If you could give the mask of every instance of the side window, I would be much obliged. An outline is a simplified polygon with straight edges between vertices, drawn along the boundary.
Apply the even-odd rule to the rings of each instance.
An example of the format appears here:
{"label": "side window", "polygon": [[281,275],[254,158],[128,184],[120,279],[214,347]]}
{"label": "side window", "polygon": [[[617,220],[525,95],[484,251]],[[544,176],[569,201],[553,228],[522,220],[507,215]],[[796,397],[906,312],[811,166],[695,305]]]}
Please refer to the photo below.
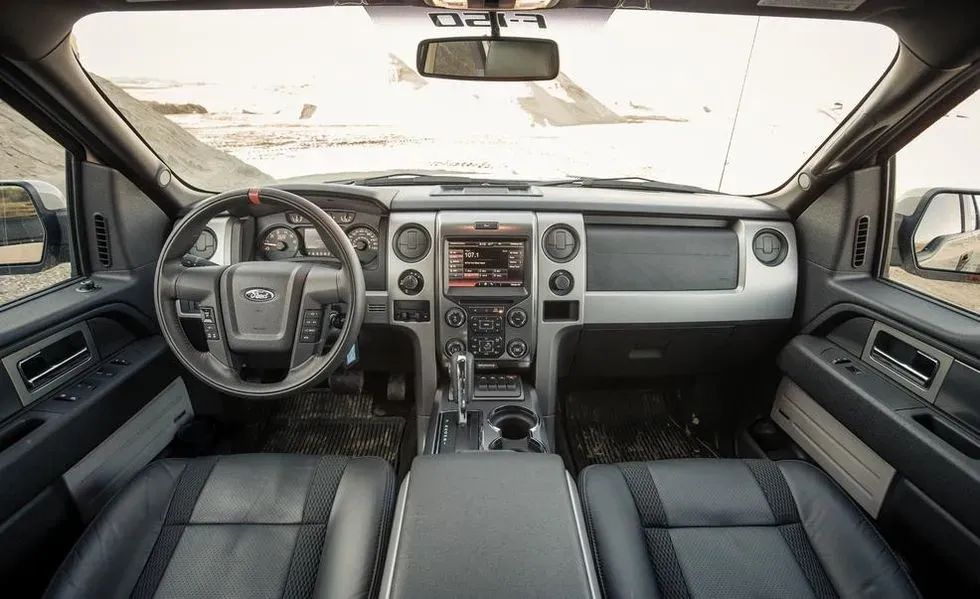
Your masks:
{"label": "side window", "polygon": [[61,145],[4,102],[0,101],[0,307],[70,279],[73,275],[70,257],[71,237],[67,201],[66,168],[66,151]]}
{"label": "side window", "polygon": [[944,302],[980,314],[980,223],[977,218],[980,199],[980,91],[945,115],[897,153],[895,159],[894,210],[891,233],[890,256],[883,274],[887,278]]}

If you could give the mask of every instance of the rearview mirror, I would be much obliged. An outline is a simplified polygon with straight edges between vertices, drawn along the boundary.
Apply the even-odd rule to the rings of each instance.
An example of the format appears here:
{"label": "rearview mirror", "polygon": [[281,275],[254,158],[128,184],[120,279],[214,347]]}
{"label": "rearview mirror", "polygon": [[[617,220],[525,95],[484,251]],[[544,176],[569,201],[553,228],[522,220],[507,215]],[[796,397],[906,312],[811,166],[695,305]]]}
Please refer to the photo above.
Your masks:
{"label": "rearview mirror", "polygon": [[552,40],[533,38],[502,38],[468,37],[423,40],[418,46],[417,69],[420,74],[426,77],[465,80],[502,81],[529,81],[554,79],[559,73],[558,45]]}
{"label": "rearview mirror", "polygon": [[39,181],[0,181],[0,274],[26,274],[40,272],[51,266],[68,260],[67,212],[64,196],[55,186]]}
{"label": "rearview mirror", "polygon": [[942,280],[980,282],[980,205],[980,190],[933,188],[911,192],[901,199],[896,207],[898,248],[901,256],[901,265],[904,270],[921,277]]}

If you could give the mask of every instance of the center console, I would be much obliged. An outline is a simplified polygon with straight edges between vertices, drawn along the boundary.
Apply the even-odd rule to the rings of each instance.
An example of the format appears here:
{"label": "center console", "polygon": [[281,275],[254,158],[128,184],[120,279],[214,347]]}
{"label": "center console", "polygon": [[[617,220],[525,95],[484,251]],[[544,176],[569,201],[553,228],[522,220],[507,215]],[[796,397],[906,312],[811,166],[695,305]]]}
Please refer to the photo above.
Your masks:
{"label": "center console", "polygon": [[380,594],[383,599],[446,598],[559,597],[569,599],[596,599],[600,592],[576,487],[558,455],[521,455],[505,452],[423,456],[416,458],[399,492]]}
{"label": "center console", "polygon": [[474,221],[472,212],[460,213],[447,212],[439,214],[437,236],[441,250],[439,267],[440,289],[437,299],[439,307],[439,346],[443,351],[443,361],[446,365],[450,356],[465,351],[474,354],[476,371],[524,370],[530,368],[535,353],[535,221],[531,213],[480,213],[481,221]]}

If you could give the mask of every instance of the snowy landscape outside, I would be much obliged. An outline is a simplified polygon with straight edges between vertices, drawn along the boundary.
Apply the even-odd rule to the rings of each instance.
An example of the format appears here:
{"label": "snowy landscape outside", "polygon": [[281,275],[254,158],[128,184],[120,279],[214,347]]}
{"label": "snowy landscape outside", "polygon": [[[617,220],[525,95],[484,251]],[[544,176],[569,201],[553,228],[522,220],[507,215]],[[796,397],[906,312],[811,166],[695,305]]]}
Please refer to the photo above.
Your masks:
{"label": "snowy landscape outside", "polygon": [[[487,29],[435,27],[428,11],[401,7],[333,7],[304,9],[100,14],[83,19],[73,30],[81,62],[92,74],[107,79],[138,100],[169,104],[167,117],[206,144],[228,153],[276,180],[303,177],[321,180],[374,171],[456,171],[505,178],[549,179],[570,176],[641,176],[742,194],[766,192],[784,183],[874,85],[896,53],[896,36],[886,28],[866,23],[637,11],[575,10],[545,11],[546,28],[516,18],[503,35],[549,37],[559,43],[562,71],[557,80],[531,83],[463,82],[420,78],[414,67],[417,43],[424,38],[487,34]],[[228,181],[222,170],[202,163],[183,169],[171,164],[176,174],[194,186],[213,192],[255,181]]]}

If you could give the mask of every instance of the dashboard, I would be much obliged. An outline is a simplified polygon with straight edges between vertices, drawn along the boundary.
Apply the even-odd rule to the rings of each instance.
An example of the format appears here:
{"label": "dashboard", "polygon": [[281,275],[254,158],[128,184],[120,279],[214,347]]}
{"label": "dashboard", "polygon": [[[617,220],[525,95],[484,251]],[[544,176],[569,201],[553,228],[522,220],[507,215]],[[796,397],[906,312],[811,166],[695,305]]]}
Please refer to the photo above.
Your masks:
{"label": "dashboard", "polygon": [[[797,255],[795,230],[786,213],[762,201],[736,196],[581,188],[566,188],[433,186],[372,187],[297,184],[283,187],[318,204],[343,228],[362,262],[368,297],[364,323],[407,333],[414,351],[416,397],[420,398],[420,418],[424,419],[450,355],[463,349],[474,353],[479,371],[521,374],[533,383],[548,419],[554,414],[558,380],[564,376],[626,376],[674,375],[754,358],[793,316],[797,289]],[[261,205],[248,214],[213,218],[190,251],[222,265],[244,260],[334,261],[335,250],[300,215]]]}

